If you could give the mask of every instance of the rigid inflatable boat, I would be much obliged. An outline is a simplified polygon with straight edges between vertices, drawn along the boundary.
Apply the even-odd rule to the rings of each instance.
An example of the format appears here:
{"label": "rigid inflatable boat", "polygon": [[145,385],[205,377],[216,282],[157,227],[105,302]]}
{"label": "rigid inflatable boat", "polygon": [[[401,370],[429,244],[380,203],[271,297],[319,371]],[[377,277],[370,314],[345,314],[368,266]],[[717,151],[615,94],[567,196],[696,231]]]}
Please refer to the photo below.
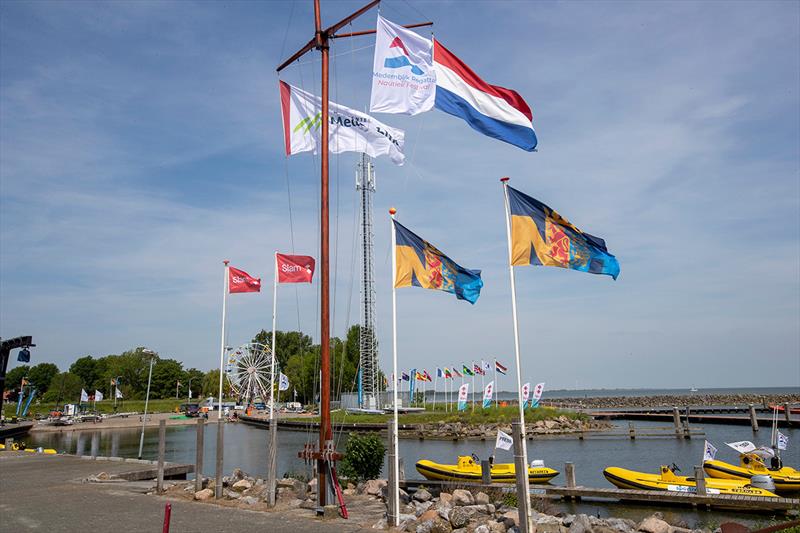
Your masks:
{"label": "rigid inflatable boat", "polygon": [[[619,488],[642,490],[659,490],[676,492],[697,493],[695,477],[677,476],[674,471],[680,471],[674,466],[661,466],[659,474],[653,474],[640,472],[617,467],[607,467],[603,473],[608,481]],[[750,480],[740,480],[705,478],[707,494],[724,494],[758,496],[776,497],[778,496],[769,490],[753,485]],[[769,482],[764,486],[770,486]]]}
{"label": "rigid inflatable boat", "polygon": [[[434,480],[481,482],[482,478],[481,463],[474,458],[469,456],[459,456],[457,464],[442,464],[423,459],[416,463],[416,470],[427,479]],[[558,475],[558,471],[544,466],[541,461],[533,461],[528,470],[529,479],[531,483],[545,483]],[[515,483],[515,465],[511,463],[491,464],[491,481],[497,483]]]}
{"label": "rigid inflatable boat", "polygon": [[783,493],[800,491],[800,470],[787,466],[774,469],[767,467],[763,458],[754,453],[740,454],[740,465],[738,466],[719,460],[706,460],[703,465],[705,471],[710,477],[718,479],[728,479],[749,481],[753,476],[762,475],[767,475],[772,478],[777,492]]}

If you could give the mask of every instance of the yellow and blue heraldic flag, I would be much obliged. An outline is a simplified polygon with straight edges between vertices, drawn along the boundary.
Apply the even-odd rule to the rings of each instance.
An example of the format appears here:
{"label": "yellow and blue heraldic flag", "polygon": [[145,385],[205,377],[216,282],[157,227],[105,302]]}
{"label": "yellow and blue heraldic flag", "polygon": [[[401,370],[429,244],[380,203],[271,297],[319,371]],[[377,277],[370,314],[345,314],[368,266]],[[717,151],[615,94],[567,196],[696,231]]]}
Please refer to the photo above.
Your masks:
{"label": "yellow and blue heraldic flag", "polygon": [[458,299],[467,301],[473,304],[478,300],[483,283],[480,270],[467,269],[457,264],[431,244],[422,239],[395,220],[393,220],[396,236],[396,288],[409,287],[413,286],[444,291],[455,294]]}
{"label": "yellow and blue heraldic flag", "polygon": [[512,265],[516,266],[535,265],[559,267],[597,274],[610,275],[616,280],[620,272],[620,267],[616,258],[607,251],[605,240],[583,232],[545,204],[509,186],[508,191],[511,217]]}

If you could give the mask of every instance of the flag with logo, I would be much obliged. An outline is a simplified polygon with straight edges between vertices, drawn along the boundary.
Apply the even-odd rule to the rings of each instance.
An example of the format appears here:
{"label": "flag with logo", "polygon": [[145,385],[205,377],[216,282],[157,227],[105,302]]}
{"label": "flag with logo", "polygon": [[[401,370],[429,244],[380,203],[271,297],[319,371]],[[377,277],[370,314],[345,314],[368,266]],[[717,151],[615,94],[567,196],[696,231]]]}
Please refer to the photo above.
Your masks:
{"label": "flag with logo", "polygon": [[433,42],[378,15],[370,108],[370,112],[399,113],[413,115],[433,109],[436,93],[436,77],[433,65]]}
{"label": "flag with logo", "polygon": [[278,272],[278,283],[311,283],[315,267],[315,261],[313,257],[301,255],[292,255],[277,253],[276,256]]}
{"label": "flag with logo", "polygon": [[233,267],[229,267],[229,294],[237,293],[260,292],[261,284],[261,280],[250,275],[244,271]]}
{"label": "flag with logo", "polygon": [[511,221],[512,265],[517,266],[535,265],[565,268],[596,274],[606,274],[616,280],[621,270],[617,259],[609,253],[604,240],[583,232],[545,204],[509,186],[507,186]]}
{"label": "flag with logo", "polygon": [[545,384],[544,382],[538,383],[535,387],[533,391],[532,398],[532,407],[537,408],[539,404],[539,400],[540,400],[542,396]]}
{"label": "flag with logo", "polygon": [[83,389],[81,389],[80,402],[87,402],[89,401],[89,397],[87,392]]}
{"label": "flag with logo", "polygon": [[467,402],[469,386],[469,383],[465,383],[460,386],[459,390],[458,401],[458,410],[461,411],[465,410],[467,406]]}
{"label": "flag with logo", "polygon": [[789,437],[778,430],[777,434],[777,438],[776,445],[779,450],[786,450],[788,446],[789,441]]}
{"label": "flag with logo", "polygon": [[282,373],[279,373],[279,391],[284,391],[289,389],[289,381],[288,376]]}
{"label": "flag with logo", "polygon": [[752,451],[756,449],[756,446],[752,442],[748,441],[736,441],[738,442],[726,443],[727,445],[735,450],[740,453],[747,453]]}
{"label": "flag with logo", "polygon": [[422,288],[439,290],[453,294],[460,300],[465,300],[473,304],[478,300],[483,283],[481,276],[481,271],[464,268],[456,263],[430,243],[424,240],[393,219],[396,244],[396,263],[395,288],[416,286]]}
{"label": "flag with logo", "polygon": [[491,406],[492,400],[493,395],[494,381],[487,384],[484,391],[483,402],[483,408],[485,409]]}
{"label": "flag with logo", "polygon": [[97,390],[96,389],[94,397],[96,402],[98,401],[102,401],[104,398],[104,396],[101,391]]}
{"label": "flag with logo", "polygon": [[525,383],[522,387],[522,393],[523,409],[527,409],[529,407],[530,391],[530,383]]}
{"label": "flag with logo", "polygon": [[513,438],[501,430],[498,429],[495,448],[506,450],[510,450],[513,445]]}
{"label": "flag with logo", "polygon": [[[361,112],[330,102],[329,107],[329,148],[331,153],[354,152],[363,152],[372,157],[388,155],[394,164],[402,165],[405,157],[403,153],[404,139],[404,131],[388,126]],[[321,127],[321,98],[280,80],[280,95],[286,156],[308,151],[317,152]]]}
{"label": "flag with logo", "polygon": [[444,371],[444,375],[445,379],[452,379],[453,377],[453,376],[449,368],[445,366]]}
{"label": "flag with logo", "polygon": [[400,380],[401,379],[405,381],[409,381],[410,377],[408,373],[404,371],[402,371]]}
{"label": "flag with logo", "polygon": [[473,363],[473,372],[477,375],[484,375],[484,372],[482,366],[477,364],[478,363]]}
{"label": "flag with logo", "polygon": [[705,442],[704,449],[703,461],[709,461],[714,460],[716,452],[718,451],[716,447],[714,447],[711,443],[706,440]]}

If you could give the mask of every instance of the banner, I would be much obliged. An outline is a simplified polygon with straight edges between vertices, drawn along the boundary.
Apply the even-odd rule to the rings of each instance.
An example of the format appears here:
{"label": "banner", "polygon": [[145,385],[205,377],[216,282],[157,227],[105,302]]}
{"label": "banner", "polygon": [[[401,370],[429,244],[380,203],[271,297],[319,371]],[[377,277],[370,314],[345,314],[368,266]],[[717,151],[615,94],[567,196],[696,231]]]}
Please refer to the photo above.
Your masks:
{"label": "banner", "polygon": [[251,276],[246,272],[229,266],[229,293],[260,292],[261,284],[260,278],[255,278]]}
{"label": "banner", "polygon": [[278,283],[311,283],[315,267],[315,261],[313,257],[300,255],[288,255],[278,253],[276,256],[278,268]]}
{"label": "banner", "polygon": [[377,24],[370,111],[414,115],[433,109],[436,93],[436,77],[432,58],[433,42],[412,31],[390,22],[379,15]]}
{"label": "banner", "polygon": [[469,383],[465,383],[460,386],[459,390],[458,401],[458,410],[461,411],[465,410],[467,406],[468,391],[469,387]]}
{"label": "banner", "polygon": [[788,446],[789,441],[789,437],[778,431],[777,434],[777,448],[780,450],[786,450]]}
{"label": "banner", "polygon": [[731,443],[725,443],[730,447],[740,453],[747,453],[752,451],[756,449],[756,446],[752,442],[748,441],[739,441]]}
{"label": "banner", "polygon": [[95,401],[101,401],[105,398],[104,397],[101,391],[97,390],[95,392]]}
{"label": "banner", "polygon": [[502,431],[498,429],[497,437],[496,442],[495,448],[499,448],[505,450],[510,450],[513,445],[513,438],[509,435]]}
{"label": "banner", "polygon": [[542,382],[536,385],[533,392],[533,398],[534,402],[538,404],[538,402],[541,398],[542,397],[543,391],[545,384],[546,383]]}
{"label": "banner", "polygon": [[288,390],[289,386],[289,381],[288,376],[284,375],[283,373],[279,373],[279,391],[283,391]]}
{"label": "banner", "polygon": [[[354,152],[363,152],[372,157],[388,155],[394,164],[402,165],[405,157],[403,153],[404,131],[390,127],[361,112],[330,102],[329,107],[329,148],[331,153]],[[321,98],[280,81],[280,93],[286,156],[308,151],[316,153],[321,125]]]}
{"label": "banner", "polygon": [[493,393],[494,381],[487,384],[484,391],[483,404],[483,409],[485,409],[491,406]]}
{"label": "banner", "polygon": [[522,393],[523,409],[527,409],[529,407],[530,389],[530,383],[525,383],[522,387]]}
{"label": "banner", "polygon": [[717,452],[717,448],[712,445],[711,443],[706,440],[705,442],[703,459],[704,463],[706,461],[714,460],[716,452]]}

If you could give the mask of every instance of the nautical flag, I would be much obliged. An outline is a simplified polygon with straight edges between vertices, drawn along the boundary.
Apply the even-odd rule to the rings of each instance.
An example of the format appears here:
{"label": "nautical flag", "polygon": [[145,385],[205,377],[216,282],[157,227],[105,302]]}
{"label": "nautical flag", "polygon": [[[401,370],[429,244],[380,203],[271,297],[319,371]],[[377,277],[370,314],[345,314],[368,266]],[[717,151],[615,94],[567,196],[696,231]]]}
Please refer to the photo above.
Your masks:
{"label": "nautical flag", "polygon": [[485,375],[490,372],[491,372],[491,366],[490,362],[484,361],[482,359],[482,366],[483,374]]}
{"label": "nautical flag", "polygon": [[483,134],[511,144],[527,151],[534,151],[538,142],[532,123],[532,113],[530,108],[522,97],[515,91],[487,83],[479,77],[466,65],[442,45],[438,40],[434,39],[434,64],[436,72],[436,85],[435,108],[465,120],[470,127]]}
{"label": "nautical flag", "polygon": [[123,395],[119,388],[115,387],[115,398],[118,399],[122,399],[123,397]]}
{"label": "nautical flag", "polygon": [[788,446],[789,441],[789,437],[779,431],[777,433],[777,441],[776,445],[779,450],[786,450]]}
{"label": "nautical flag", "polygon": [[[403,153],[404,131],[388,126],[361,112],[330,102],[329,107],[329,145],[331,153],[354,152],[363,152],[372,157],[388,155],[394,164],[402,165],[405,157]],[[317,153],[321,124],[321,98],[281,81],[280,82],[281,105],[286,156],[308,151]]]}
{"label": "nautical flag", "polygon": [[415,373],[415,380],[421,381],[425,381],[425,378],[423,374],[418,371],[416,372]]}
{"label": "nautical flag", "polygon": [[523,409],[527,409],[529,405],[530,391],[530,383],[525,383],[522,387],[522,391]]}
{"label": "nautical flag", "polygon": [[101,391],[97,390],[96,390],[94,395],[95,401],[101,401],[105,398],[104,397]]}
{"label": "nautical flag", "polygon": [[454,367],[451,369],[454,376],[455,377],[461,378],[464,376],[456,369],[458,368]]}
{"label": "nautical flag", "polygon": [[457,264],[431,244],[425,241],[393,219],[396,237],[396,275],[395,288],[416,286],[428,289],[435,289],[455,294],[458,299],[467,301],[474,305],[480,295],[480,291],[483,286],[480,270],[467,269]]}
{"label": "nautical flag", "polygon": [[484,372],[482,366],[477,364],[478,363],[473,363],[473,372],[477,375],[484,375]]}
{"label": "nautical flag", "polygon": [[462,371],[464,375],[469,376],[474,376],[474,372],[466,365],[462,365]]}
{"label": "nautical flag", "polygon": [[276,257],[278,272],[278,283],[311,283],[313,276],[315,266],[315,262],[314,258],[310,256],[281,254],[277,252]]}
{"label": "nautical flag", "polygon": [[441,368],[437,368],[437,372],[436,377],[439,378],[444,377],[444,374],[442,369]]}
{"label": "nautical flag", "polygon": [[416,33],[391,22],[378,15],[370,108],[371,112],[399,113],[413,115],[433,109],[436,87],[436,78],[433,66],[432,49],[432,40],[421,37]]}
{"label": "nautical flag", "polygon": [[279,373],[279,391],[283,391],[288,390],[289,386],[289,381],[288,376],[284,375],[283,373]]}
{"label": "nautical flag", "polygon": [[484,391],[483,404],[483,408],[485,409],[491,406],[494,386],[494,381],[487,384]]}
{"label": "nautical flag", "polygon": [[714,460],[716,452],[717,452],[717,448],[710,443],[706,439],[704,447],[704,451],[703,462],[707,461]]}
{"label": "nautical flag", "polygon": [[255,278],[251,276],[246,272],[229,266],[229,293],[260,292],[261,284],[260,278]]}
{"label": "nautical flag", "polygon": [[429,373],[428,374],[427,370],[423,370],[423,375],[425,379],[425,381],[430,382],[434,381],[433,380],[433,379]]}
{"label": "nautical flag", "polygon": [[513,438],[509,435],[502,431],[503,430],[498,429],[495,448],[506,450],[510,450],[513,445]]}
{"label": "nautical flag", "polygon": [[752,451],[756,449],[756,446],[752,442],[748,441],[739,441],[731,443],[725,443],[730,447],[740,453],[747,453]]}
{"label": "nautical flag", "polygon": [[453,376],[449,368],[445,366],[444,371],[444,376],[446,379],[450,379],[454,377]]}
{"label": "nautical flag", "polygon": [[533,265],[551,266],[582,271],[597,274],[606,274],[616,279],[621,271],[616,258],[608,252],[604,240],[583,232],[549,207],[535,199],[509,186],[507,186],[511,218],[512,265],[517,266]]}
{"label": "nautical flag", "polygon": [[409,381],[410,379],[410,378],[409,374],[404,371],[403,371],[401,375],[401,379],[405,381]]}
{"label": "nautical flag", "polygon": [[468,382],[461,385],[459,389],[458,402],[458,410],[461,411],[465,410],[467,406],[468,391],[469,387],[469,383]]}
{"label": "nautical flag", "polygon": [[508,368],[503,365],[496,360],[495,361],[495,370],[500,373],[506,376]]}
{"label": "nautical flag", "polygon": [[81,389],[80,402],[87,402],[89,401],[89,397],[87,392],[83,389]]}

